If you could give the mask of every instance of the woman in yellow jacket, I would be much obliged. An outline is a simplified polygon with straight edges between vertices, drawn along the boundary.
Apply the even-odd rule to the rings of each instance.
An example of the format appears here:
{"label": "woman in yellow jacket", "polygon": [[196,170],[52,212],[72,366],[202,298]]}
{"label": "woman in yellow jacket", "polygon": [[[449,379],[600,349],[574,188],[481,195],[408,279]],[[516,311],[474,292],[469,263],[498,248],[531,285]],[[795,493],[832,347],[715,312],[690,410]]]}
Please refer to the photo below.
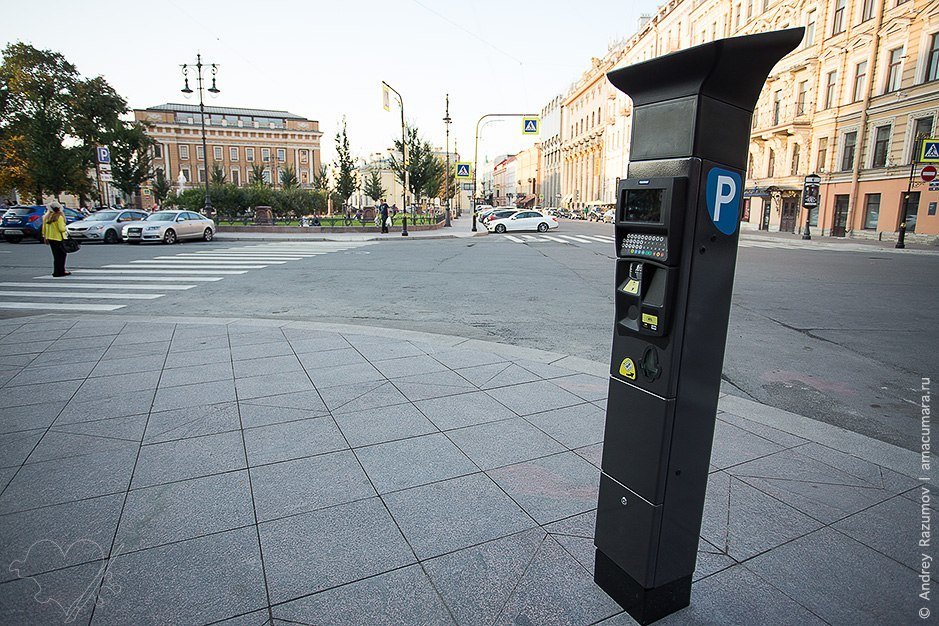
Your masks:
{"label": "woman in yellow jacket", "polygon": [[71,275],[65,269],[66,258],[67,254],[62,241],[68,237],[64,215],[60,204],[52,202],[43,217],[42,234],[43,240],[50,245],[54,263],[53,277],[61,277]]}

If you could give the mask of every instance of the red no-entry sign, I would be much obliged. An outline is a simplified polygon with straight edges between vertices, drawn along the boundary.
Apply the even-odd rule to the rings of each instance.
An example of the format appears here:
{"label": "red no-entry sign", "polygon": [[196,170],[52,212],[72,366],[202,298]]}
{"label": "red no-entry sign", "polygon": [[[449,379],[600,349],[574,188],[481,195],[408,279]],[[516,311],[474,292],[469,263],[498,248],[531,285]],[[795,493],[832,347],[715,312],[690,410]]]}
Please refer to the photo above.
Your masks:
{"label": "red no-entry sign", "polygon": [[937,175],[937,168],[932,165],[924,166],[921,172],[921,177],[924,182],[929,182],[935,179]]}

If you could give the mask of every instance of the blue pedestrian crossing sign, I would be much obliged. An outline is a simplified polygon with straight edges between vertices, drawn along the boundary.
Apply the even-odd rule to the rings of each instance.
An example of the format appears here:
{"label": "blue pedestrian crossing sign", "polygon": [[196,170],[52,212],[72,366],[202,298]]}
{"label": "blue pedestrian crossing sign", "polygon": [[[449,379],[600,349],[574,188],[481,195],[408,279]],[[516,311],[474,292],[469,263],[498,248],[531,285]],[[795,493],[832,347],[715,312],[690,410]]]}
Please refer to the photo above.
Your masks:
{"label": "blue pedestrian crossing sign", "polygon": [[933,163],[939,163],[939,138],[928,138],[923,140],[920,157],[920,162]]}
{"label": "blue pedestrian crossing sign", "polygon": [[739,218],[739,210],[742,193],[742,180],[739,173],[715,167],[708,172],[706,187],[706,201],[708,212],[712,221],[719,231],[727,235],[731,235],[736,231]]}
{"label": "blue pedestrian crossing sign", "polygon": [[456,170],[455,177],[458,179],[468,179],[472,177],[471,163],[467,162],[456,162]]}
{"label": "blue pedestrian crossing sign", "polygon": [[536,135],[540,134],[540,117],[524,117],[522,120],[522,135]]}

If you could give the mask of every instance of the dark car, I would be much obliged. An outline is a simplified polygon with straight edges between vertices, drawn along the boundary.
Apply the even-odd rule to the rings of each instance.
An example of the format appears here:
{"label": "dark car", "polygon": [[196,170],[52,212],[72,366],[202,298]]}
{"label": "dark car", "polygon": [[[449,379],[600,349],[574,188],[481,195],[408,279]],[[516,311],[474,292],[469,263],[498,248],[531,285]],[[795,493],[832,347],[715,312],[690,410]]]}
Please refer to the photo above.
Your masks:
{"label": "dark car", "polygon": [[[5,241],[12,243],[18,243],[25,238],[31,238],[39,241],[41,237],[42,219],[47,209],[44,205],[35,205],[31,206],[13,206],[3,216],[0,226]],[[79,211],[63,207],[63,212],[67,224],[80,220],[84,217]]]}

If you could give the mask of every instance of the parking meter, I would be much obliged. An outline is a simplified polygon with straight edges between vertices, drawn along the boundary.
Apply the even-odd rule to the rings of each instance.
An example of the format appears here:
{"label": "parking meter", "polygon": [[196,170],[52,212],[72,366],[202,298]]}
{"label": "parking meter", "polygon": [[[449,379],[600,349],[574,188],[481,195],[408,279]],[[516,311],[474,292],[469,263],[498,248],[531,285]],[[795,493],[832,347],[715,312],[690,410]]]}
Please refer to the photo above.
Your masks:
{"label": "parking meter", "polygon": [[608,73],[609,81],[633,100],[633,126],[628,177],[618,183],[615,224],[616,253],[613,344],[595,539],[595,581],[639,623],[647,624],[688,605],[700,531],[728,323],[752,113],[766,77],[774,65],[801,42],[804,28],[719,40]]}

